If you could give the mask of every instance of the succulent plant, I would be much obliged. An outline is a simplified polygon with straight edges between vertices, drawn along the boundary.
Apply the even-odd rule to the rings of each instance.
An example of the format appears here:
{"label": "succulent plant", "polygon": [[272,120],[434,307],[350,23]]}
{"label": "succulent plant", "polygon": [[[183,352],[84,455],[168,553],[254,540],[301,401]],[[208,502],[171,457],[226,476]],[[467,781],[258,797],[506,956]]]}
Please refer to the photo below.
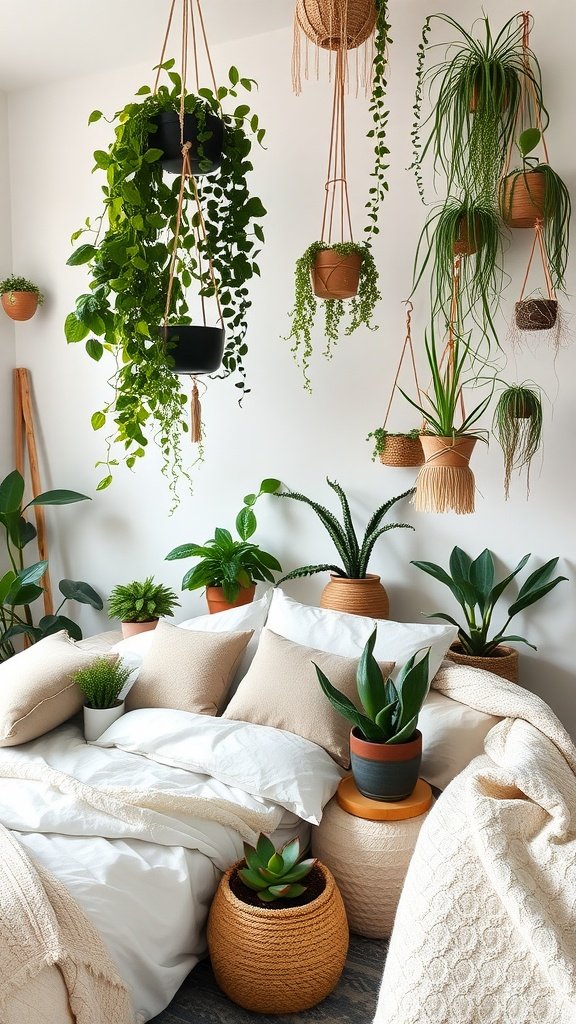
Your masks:
{"label": "succulent plant", "polygon": [[282,898],[296,898],[306,892],[306,887],[298,883],[309,874],[316,862],[314,858],[300,860],[300,842],[298,837],[287,842],[278,852],[270,840],[261,832],[255,848],[244,842],[244,854],[246,867],[239,869],[238,874],[242,882],[249,888],[257,892],[260,901],[270,903]]}

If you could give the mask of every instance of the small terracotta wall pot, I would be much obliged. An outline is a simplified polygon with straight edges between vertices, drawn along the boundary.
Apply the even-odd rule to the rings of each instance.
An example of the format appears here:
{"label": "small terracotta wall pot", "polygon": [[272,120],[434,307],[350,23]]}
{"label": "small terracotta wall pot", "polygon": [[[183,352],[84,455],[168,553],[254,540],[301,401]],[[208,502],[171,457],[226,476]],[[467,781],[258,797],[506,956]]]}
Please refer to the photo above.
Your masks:
{"label": "small terracotta wall pot", "polygon": [[123,637],[126,638],[136,635],[140,633],[155,629],[159,619],[153,619],[148,621],[136,622],[122,622],[121,625]]}
{"label": "small terracotta wall pot", "polygon": [[491,672],[513,683],[518,683],[519,676],[518,657],[518,652],[513,648],[503,645],[498,646],[490,656],[486,657],[473,656],[465,654],[459,644],[455,643],[448,649],[447,658],[455,663]]}
{"label": "small terracotta wall pot", "polygon": [[297,0],[295,15],[296,23],[313,43],[322,48],[334,50],[345,49],[353,49],[361,45],[373,32],[376,21],[376,6],[373,0]]}
{"label": "small terracotta wall pot", "polygon": [[353,726],[350,736],[351,767],[354,780],[359,791],[369,799],[395,802],[405,799],[411,795],[418,780],[422,754],[422,733],[416,729],[411,740],[404,743],[392,744],[371,742],[363,739],[357,726]]}
{"label": "small terracotta wall pot", "polygon": [[207,935],[212,968],[218,985],[231,1000],[253,1013],[282,1014],[301,1012],[314,1006],[329,995],[339,980],[347,954],[349,933],[343,901],[332,874],[319,860],[316,865],[325,877],[325,888],[316,899],[305,905],[287,909],[271,909],[256,907],[243,903],[231,890],[229,880],[243,860],[234,865],[223,876],[211,906],[208,922]]}
{"label": "small terracotta wall pot", "polygon": [[483,242],[480,218],[475,214],[472,225],[469,218],[464,214],[458,222],[457,236],[453,244],[453,251],[454,255],[471,255],[477,252],[481,247]]}
{"label": "small terracotta wall pot", "polygon": [[15,292],[7,292],[2,295],[2,306],[9,317],[15,321],[25,321],[33,317],[38,307],[38,297],[36,293],[30,292]]}
{"label": "small terracotta wall pot", "polygon": [[501,185],[501,211],[503,219],[508,226],[515,228],[533,228],[538,220],[544,220],[546,188],[546,180],[543,174],[536,171],[529,171],[510,174],[505,177]]}
{"label": "small terracotta wall pot", "polygon": [[83,710],[84,726],[84,735],[87,742],[94,742],[117,720],[124,714],[125,708],[125,701],[116,701],[113,707],[102,709],[96,709],[84,706]]}
{"label": "small terracotta wall pot", "polygon": [[558,310],[558,301],[551,299],[528,299],[515,302],[515,320],[517,328],[524,331],[540,331],[552,329],[556,325]]}
{"label": "small terracotta wall pot", "polygon": [[384,441],[384,446],[380,455],[380,462],[390,467],[403,468],[420,467],[424,462],[424,455],[420,437],[414,438],[392,434],[388,434]]}
{"label": "small terracotta wall pot", "polygon": [[228,602],[224,594],[223,588],[214,586],[206,587],[206,598],[210,614],[228,610],[251,603],[255,596],[256,584],[250,586],[241,588],[237,598],[234,602]]}
{"label": "small terracotta wall pot", "polygon": [[330,581],[323,590],[320,600],[320,607],[347,613],[383,619],[389,618],[389,599],[378,575],[368,574],[364,579],[355,579],[331,575]]}
{"label": "small terracotta wall pot", "polygon": [[360,254],[354,253],[347,255],[338,254],[334,249],[326,249],[317,253],[312,270],[312,281],[314,294],[321,299],[344,299],[356,296],[358,289],[362,258]]}
{"label": "small terracotta wall pot", "polygon": [[421,441],[426,464],[432,466],[464,467],[468,465],[473,449],[477,441],[477,437],[467,436],[444,437],[436,435],[421,435]]}

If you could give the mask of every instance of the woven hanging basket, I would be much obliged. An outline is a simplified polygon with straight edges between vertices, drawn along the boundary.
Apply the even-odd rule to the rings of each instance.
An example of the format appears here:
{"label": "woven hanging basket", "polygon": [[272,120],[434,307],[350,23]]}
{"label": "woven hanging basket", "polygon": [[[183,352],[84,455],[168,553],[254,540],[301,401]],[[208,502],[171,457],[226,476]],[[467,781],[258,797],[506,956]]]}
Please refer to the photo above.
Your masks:
{"label": "woven hanging basket", "polygon": [[408,468],[421,466],[424,462],[424,454],[420,438],[412,438],[401,435],[387,434],[384,440],[384,445],[379,457],[382,464],[393,468]]}
{"label": "woven hanging basket", "polygon": [[518,665],[518,652],[514,649],[504,645],[498,646],[490,656],[482,657],[465,654],[459,644],[453,644],[447,653],[447,658],[455,663],[491,672],[513,683],[518,683],[519,676]]}
{"label": "woven hanging basket", "polygon": [[355,49],[368,39],[374,30],[377,16],[375,0],[297,0],[295,15],[296,24],[312,42],[321,48],[330,50]]}
{"label": "woven hanging basket", "polygon": [[515,302],[515,322],[519,330],[528,331],[543,331],[552,329],[556,324],[558,312],[558,301],[553,299],[529,299]]}
{"label": "woven hanging basket", "polygon": [[344,255],[331,248],[317,252],[312,269],[312,282],[314,294],[320,299],[344,299],[354,297],[358,291],[362,259],[361,255],[357,253],[352,253]]}
{"label": "woven hanging basket", "polygon": [[355,579],[333,575],[321,594],[320,607],[346,613],[385,619],[389,618],[389,601],[387,593],[380,580],[380,576],[373,574],[368,574],[364,579]]}
{"label": "woven hanging basket", "polygon": [[420,435],[426,461],[420,470],[416,482],[415,494],[411,500],[418,511],[437,513],[453,511],[459,514],[472,514],[475,509],[475,483],[474,476],[468,464],[477,438],[470,436],[441,437],[437,435]]}
{"label": "woven hanging basket", "polygon": [[546,189],[546,180],[544,175],[536,171],[512,173],[504,178],[501,185],[500,198],[501,211],[503,219],[508,226],[515,228],[534,228],[538,220],[544,220]]}
{"label": "woven hanging basket", "polygon": [[318,897],[306,905],[285,909],[266,909],[245,904],[231,891],[229,880],[241,862],[229,869],[222,878],[210,910],[208,925],[208,943],[212,966],[217,983],[229,998],[249,1011],[267,1014],[281,1014],[301,1012],[314,1006],[329,995],[337,983],[343,970],[348,948],[348,927],[342,898],[331,873],[324,865],[317,861],[317,866],[325,877],[325,888]]}

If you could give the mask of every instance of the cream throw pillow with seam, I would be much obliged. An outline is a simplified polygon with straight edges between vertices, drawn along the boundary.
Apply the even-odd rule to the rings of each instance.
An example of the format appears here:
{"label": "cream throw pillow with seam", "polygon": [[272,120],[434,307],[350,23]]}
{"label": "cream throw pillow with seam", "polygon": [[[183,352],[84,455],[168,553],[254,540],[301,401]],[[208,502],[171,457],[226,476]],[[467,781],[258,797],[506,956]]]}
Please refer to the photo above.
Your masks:
{"label": "cream throw pillow with seam", "polygon": [[213,633],[180,628],[160,620],[152,635],[152,641],[143,661],[138,677],[126,698],[126,711],[142,708],[161,707],[215,716],[224,703],[231,680],[252,635],[252,631]]}
{"label": "cream throw pillow with seam", "polygon": [[[356,677],[358,658],[347,658],[297,644],[264,628],[253,663],[221,717],[272,727],[293,733],[315,743],[324,749],[343,767],[348,768],[350,763],[349,743],[350,723],[336,711],[320,687],[313,662],[319,666],[333,685],[347,696],[357,707],[361,707],[357,692]],[[379,664],[386,678],[394,667],[394,662]]]}
{"label": "cream throw pillow with seam", "polygon": [[95,653],[79,649],[63,630],[37,642],[25,650],[0,665],[0,747],[11,746],[27,742],[44,734],[71,718],[83,706],[83,693],[71,679],[75,672],[93,662],[96,657]]}

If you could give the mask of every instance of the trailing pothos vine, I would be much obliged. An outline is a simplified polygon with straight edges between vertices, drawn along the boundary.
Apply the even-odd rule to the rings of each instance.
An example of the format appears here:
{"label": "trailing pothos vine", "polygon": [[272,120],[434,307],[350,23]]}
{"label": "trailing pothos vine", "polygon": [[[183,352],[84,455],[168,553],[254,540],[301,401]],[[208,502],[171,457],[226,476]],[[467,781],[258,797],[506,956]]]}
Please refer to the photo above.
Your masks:
{"label": "trailing pothos vine", "polygon": [[390,164],[387,161],[390,151],[385,142],[389,111],[386,106],[388,47],[393,41],[389,34],[391,26],[388,21],[388,0],[376,0],[377,14],[375,30],[375,47],[372,71],[373,75],[369,109],[372,118],[373,126],[367,134],[368,139],[374,139],[374,168],[371,173],[374,183],[369,190],[369,198],[366,204],[368,223],[364,230],[369,244],[373,237],[379,233],[378,221],[381,206],[389,187],[385,176]]}

